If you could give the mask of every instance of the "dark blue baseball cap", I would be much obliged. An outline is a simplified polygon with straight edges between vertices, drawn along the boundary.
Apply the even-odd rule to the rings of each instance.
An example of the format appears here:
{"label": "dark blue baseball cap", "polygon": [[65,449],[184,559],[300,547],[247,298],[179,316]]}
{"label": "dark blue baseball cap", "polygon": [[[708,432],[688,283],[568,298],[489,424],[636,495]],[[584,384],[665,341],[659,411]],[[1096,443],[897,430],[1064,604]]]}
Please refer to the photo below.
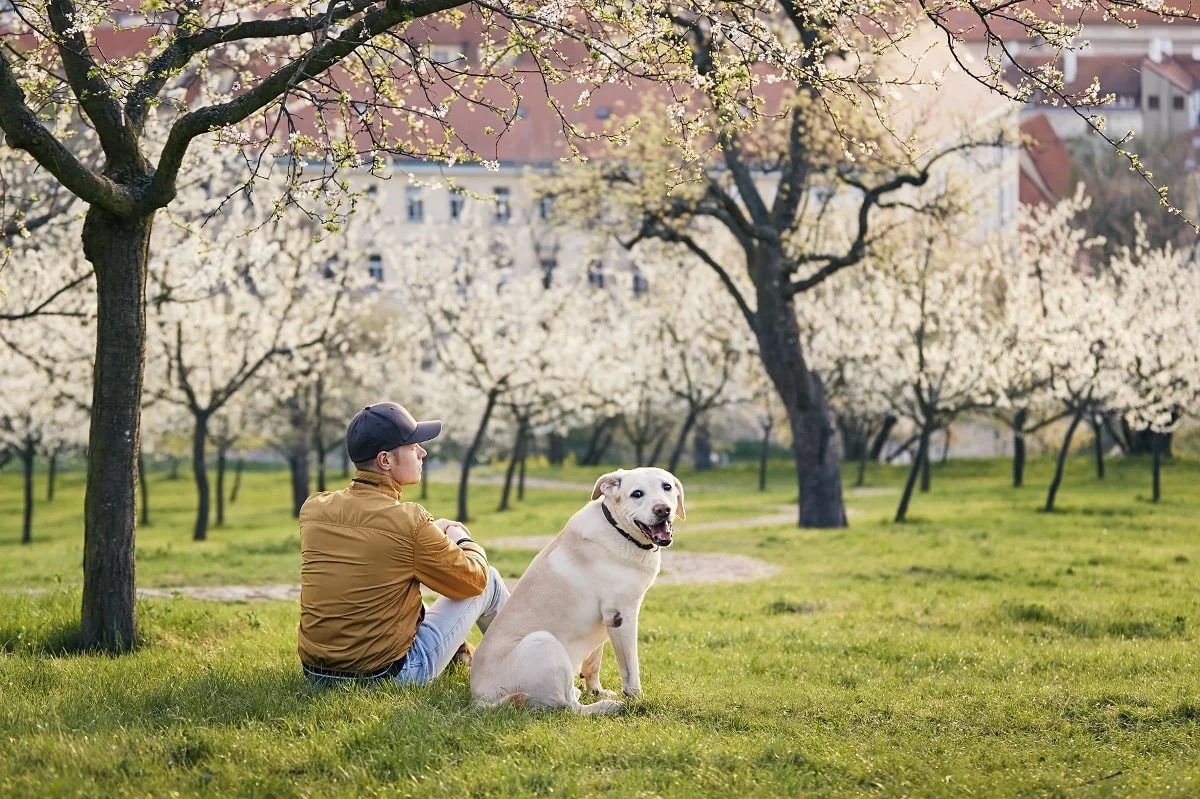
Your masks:
{"label": "dark blue baseball cap", "polygon": [[400,446],[426,442],[440,434],[442,424],[440,420],[418,422],[406,409],[396,403],[386,402],[366,406],[353,417],[347,428],[346,445],[351,462],[358,463],[373,460],[379,452],[390,451]]}

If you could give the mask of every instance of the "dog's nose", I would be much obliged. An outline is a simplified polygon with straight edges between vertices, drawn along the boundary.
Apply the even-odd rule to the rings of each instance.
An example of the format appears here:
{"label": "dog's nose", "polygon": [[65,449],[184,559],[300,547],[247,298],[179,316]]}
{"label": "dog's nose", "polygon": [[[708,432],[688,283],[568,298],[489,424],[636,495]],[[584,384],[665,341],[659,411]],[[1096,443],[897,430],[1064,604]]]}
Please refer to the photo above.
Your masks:
{"label": "dog's nose", "polygon": [[671,509],[669,505],[663,503],[659,503],[654,506],[652,510],[658,517],[665,518],[670,515]]}

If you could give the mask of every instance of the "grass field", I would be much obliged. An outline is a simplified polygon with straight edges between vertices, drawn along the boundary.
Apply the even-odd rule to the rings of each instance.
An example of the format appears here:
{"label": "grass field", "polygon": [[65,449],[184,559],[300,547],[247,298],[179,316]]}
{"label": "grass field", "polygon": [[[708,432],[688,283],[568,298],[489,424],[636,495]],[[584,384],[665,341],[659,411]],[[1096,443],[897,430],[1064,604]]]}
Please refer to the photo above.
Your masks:
{"label": "grass field", "polygon": [[[640,620],[644,698],[622,716],[605,719],[472,710],[464,671],[451,672],[429,688],[310,689],[297,672],[294,603],[220,604],[176,598],[139,601],[142,647],[118,659],[61,652],[79,613],[82,474],[64,473],[55,503],[37,505],[32,546],[19,545],[20,476],[0,473],[0,716],[0,796],[585,796],[604,791],[614,796],[1200,796],[1200,463],[1184,459],[1164,468],[1164,503],[1150,505],[1148,467],[1142,461],[1113,461],[1102,484],[1081,459],[1071,462],[1057,514],[1038,514],[1051,464],[1031,462],[1025,490],[1009,489],[1005,461],[955,462],[935,469],[933,491],[915,498],[907,525],[891,525],[903,472],[878,466],[868,474],[872,491],[848,493],[850,529],[812,532],[785,525],[688,530],[688,524],[753,517],[796,498],[786,463],[773,466],[770,492],[759,494],[749,466],[684,477],[690,518],[676,527],[678,548],[755,556],[783,567],[770,581],[746,584],[664,585],[651,589]],[[298,541],[284,473],[252,472],[225,528],[211,530],[208,543],[190,542],[191,483],[152,476],[152,526],[138,531],[138,575],[141,586],[296,583]],[[532,489],[515,510],[497,515],[498,486],[474,489],[472,531],[484,543],[507,535],[552,535],[587,496],[577,490]],[[489,553],[504,573],[516,576],[533,553],[495,549]],[[453,515],[453,486],[434,483],[427,504],[435,515]],[[572,468],[536,475],[590,485],[600,470]],[[607,685],[618,682],[610,654],[601,673]]]}

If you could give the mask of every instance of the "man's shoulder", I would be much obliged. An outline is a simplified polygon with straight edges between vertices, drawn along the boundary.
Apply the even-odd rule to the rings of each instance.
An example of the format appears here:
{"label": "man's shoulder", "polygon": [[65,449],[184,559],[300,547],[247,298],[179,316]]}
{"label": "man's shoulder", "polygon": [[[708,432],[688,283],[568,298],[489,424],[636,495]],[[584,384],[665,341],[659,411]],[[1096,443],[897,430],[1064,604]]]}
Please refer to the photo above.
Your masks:
{"label": "man's shoulder", "polygon": [[416,502],[401,502],[396,505],[395,513],[400,517],[406,520],[414,527],[420,527],[432,522],[434,519],[431,513],[422,505]]}

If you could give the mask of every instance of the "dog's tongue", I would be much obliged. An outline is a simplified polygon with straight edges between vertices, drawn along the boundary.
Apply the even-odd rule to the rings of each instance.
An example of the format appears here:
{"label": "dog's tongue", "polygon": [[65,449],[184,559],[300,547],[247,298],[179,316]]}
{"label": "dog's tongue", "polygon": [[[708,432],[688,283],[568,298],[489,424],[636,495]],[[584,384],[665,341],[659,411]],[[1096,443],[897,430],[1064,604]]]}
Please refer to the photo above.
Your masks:
{"label": "dog's tongue", "polygon": [[661,546],[669,546],[672,541],[672,530],[668,521],[648,527],[650,538],[657,544]]}

